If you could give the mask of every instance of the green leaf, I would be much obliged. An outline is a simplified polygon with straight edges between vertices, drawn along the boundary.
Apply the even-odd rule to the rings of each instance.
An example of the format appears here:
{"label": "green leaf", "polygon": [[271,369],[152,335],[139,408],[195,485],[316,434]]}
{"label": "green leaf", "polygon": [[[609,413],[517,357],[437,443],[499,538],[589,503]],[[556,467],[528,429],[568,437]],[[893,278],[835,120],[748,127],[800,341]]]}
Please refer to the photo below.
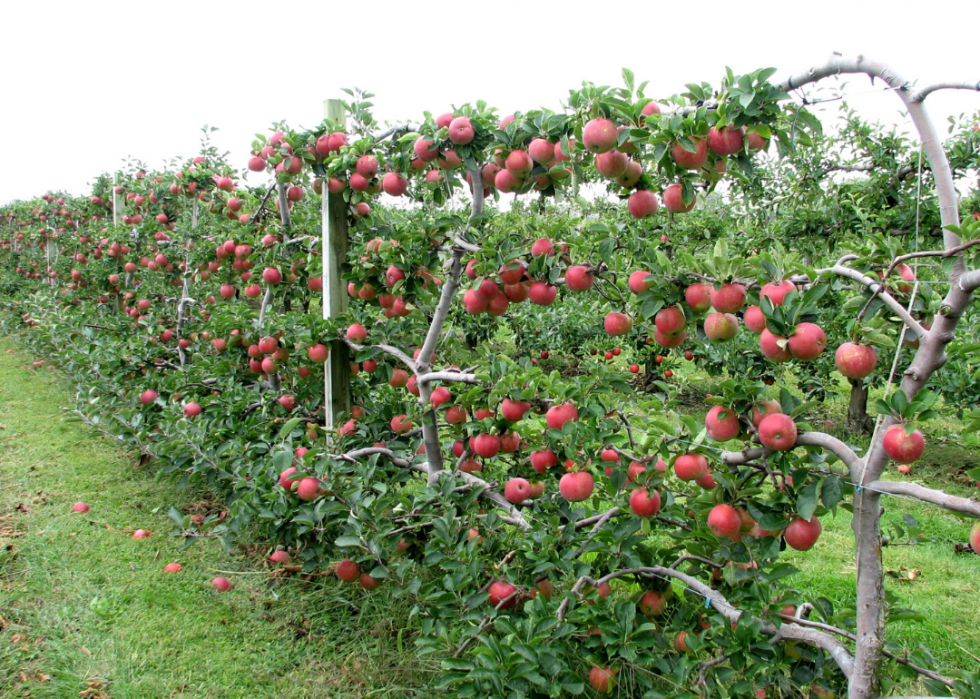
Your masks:
{"label": "green leaf", "polygon": [[175,522],[178,527],[184,528],[183,519],[184,521],[184,516],[176,507],[171,507],[168,512],[168,516]]}
{"label": "green leaf", "polygon": [[789,564],[780,564],[767,573],[766,577],[770,580],[774,580],[796,574],[800,570]]}
{"label": "green leaf", "polygon": [[797,498],[796,509],[798,515],[805,520],[811,519],[816,508],[817,503],[818,489],[821,485],[821,481],[817,480],[809,483],[801,490]]}
{"label": "green leaf", "polygon": [[355,536],[341,536],[336,539],[335,544],[338,548],[357,547],[362,547],[362,543],[359,537]]}
{"label": "green leaf", "polygon": [[836,507],[843,497],[844,491],[844,486],[839,476],[831,475],[824,480],[820,495],[821,501],[825,507],[836,513]]}
{"label": "green leaf", "polygon": [[277,440],[280,441],[284,440],[297,425],[302,421],[302,417],[295,417],[288,420],[279,431]]}

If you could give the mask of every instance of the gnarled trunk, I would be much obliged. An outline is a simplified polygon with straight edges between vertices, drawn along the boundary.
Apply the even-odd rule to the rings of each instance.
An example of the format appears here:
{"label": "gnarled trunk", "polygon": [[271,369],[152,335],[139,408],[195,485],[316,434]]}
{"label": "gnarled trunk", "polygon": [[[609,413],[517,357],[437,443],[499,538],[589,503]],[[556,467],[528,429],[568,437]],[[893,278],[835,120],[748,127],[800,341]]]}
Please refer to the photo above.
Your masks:
{"label": "gnarled trunk", "polygon": [[850,379],[851,388],[847,414],[846,425],[847,431],[857,434],[871,432],[873,428],[873,421],[867,413],[867,407],[869,391],[868,387],[863,380]]}

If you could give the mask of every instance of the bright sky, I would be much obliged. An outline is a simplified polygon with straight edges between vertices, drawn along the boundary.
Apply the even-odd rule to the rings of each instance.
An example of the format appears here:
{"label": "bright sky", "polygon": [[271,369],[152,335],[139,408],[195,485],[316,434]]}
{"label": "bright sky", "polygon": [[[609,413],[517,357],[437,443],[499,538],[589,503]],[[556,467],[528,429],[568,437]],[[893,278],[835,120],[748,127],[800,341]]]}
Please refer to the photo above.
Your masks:
{"label": "bright sky", "polygon": [[[976,43],[978,11],[974,0],[933,0],[913,10],[911,3],[873,3],[863,0],[762,4],[703,0],[697,4],[650,2],[621,3],[544,0],[496,0],[484,3],[372,0],[346,3],[301,0],[289,3],[170,0],[165,3],[99,0],[47,3],[6,1],[0,10],[4,36],[0,46],[0,131],[6,139],[0,182],[0,203],[59,190],[83,195],[98,174],[115,170],[129,156],[159,167],[171,158],[196,154],[203,124],[219,127],[214,143],[243,168],[254,134],[285,118],[292,126],[312,126],[321,120],[323,99],[344,96],[338,88],[355,86],[375,92],[376,116],[395,122],[417,119],[425,109],[438,114],[456,104],[483,99],[504,113],[541,107],[557,109],[569,90],[587,82],[621,85],[621,67],[632,68],[639,82],[650,80],[647,96],[666,96],[682,90],[685,83],[707,81],[716,86],[727,65],[737,73],[770,66],[780,69],[776,79],[823,62],[834,50],[846,55],[863,54],[890,64],[906,79],[920,82],[980,80]],[[927,102],[934,120],[980,110],[980,92],[936,92]],[[900,102],[894,94],[857,94],[849,102],[870,118],[900,123]],[[867,93],[873,89],[866,78],[852,77],[846,92]]]}

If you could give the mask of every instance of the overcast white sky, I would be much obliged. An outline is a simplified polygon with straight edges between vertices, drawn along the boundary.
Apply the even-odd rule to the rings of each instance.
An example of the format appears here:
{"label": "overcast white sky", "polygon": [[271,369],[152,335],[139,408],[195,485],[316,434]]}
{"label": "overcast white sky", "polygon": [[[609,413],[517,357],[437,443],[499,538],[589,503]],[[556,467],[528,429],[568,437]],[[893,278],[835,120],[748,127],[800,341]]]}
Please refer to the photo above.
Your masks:
{"label": "overcast white sky", "polygon": [[[105,0],[40,2],[0,1],[0,132],[4,139],[0,203],[60,189],[83,195],[98,174],[116,169],[125,157],[136,157],[158,168],[170,157],[196,154],[203,124],[219,127],[214,143],[244,167],[253,135],[283,118],[296,127],[319,123],[323,98],[343,97],[338,88],[356,86],[375,92],[376,116],[396,122],[418,118],[425,109],[439,114],[454,105],[482,98],[505,113],[541,107],[558,108],[569,91],[585,81],[621,85],[621,67],[631,67],[639,81],[650,80],[647,96],[672,95],[689,82],[718,82],[727,64],[737,73],[774,65],[782,77],[821,62],[832,52],[863,54],[890,64],[907,79],[924,84],[944,80],[980,80],[980,55],[977,50],[980,10],[975,0],[883,3],[860,0],[760,4],[707,0],[696,3],[497,0],[491,2],[363,0],[351,3],[173,0],[163,3]],[[927,102],[935,120],[980,109],[980,92],[935,93]],[[857,94],[849,101],[863,113],[880,120],[899,121],[900,102],[893,94]],[[872,89],[867,79],[854,77],[847,92],[866,93]]]}

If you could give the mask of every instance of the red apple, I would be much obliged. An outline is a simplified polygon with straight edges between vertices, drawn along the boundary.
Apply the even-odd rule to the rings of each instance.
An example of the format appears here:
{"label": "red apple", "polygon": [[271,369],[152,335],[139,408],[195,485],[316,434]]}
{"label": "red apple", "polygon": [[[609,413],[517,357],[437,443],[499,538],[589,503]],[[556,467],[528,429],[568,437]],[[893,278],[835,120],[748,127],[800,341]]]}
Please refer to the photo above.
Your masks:
{"label": "red apple", "polygon": [[513,607],[516,603],[516,597],[517,587],[505,581],[495,581],[488,587],[489,602],[494,608],[507,609]]}
{"label": "red apple", "polygon": [[679,479],[687,481],[694,481],[704,476],[708,471],[708,465],[707,460],[702,454],[684,454],[676,457],[673,466],[675,474]]}
{"label": "red apple", "polygon": [[693,138],[694,152],[689,151],[682,146],[679,142],[674,144],[671,149],[671,155],[676,164],[680,167],[686,169],[692,169],[696,170],[701,168],[706,164],[708,155],[708,145],[703,139]]}
{"label": "red apple", "polygon": [[539,450],[531,452],[530,457],[530,462],[533,469],[539,473],[545,473],[548,468],[558,464],[558,456],[554,451],[548,450]]}
{"label": "red apple", "polygon": [[461,145],[469,144],[473,139],[475,135],[475,131],[469,118],[464,116],[453,118],[448,127],[448,134],[449,138],[454,144]]}
{"label": "red apple", "polygon": [[[752,408],[750,417],[753,424],[758,427],[763,418],[767,417],[766,416],[782,412],[782,408],[779,402],[775,400],[762,401]],[[760,406],[762,409],[760,412]]]}
{"label": "red apple", "polygon": [[877,352],[874,347],[848,342],[839,346],[835,354],[835,363],[839,372],[848,378],[859,380],[868,376],[875,370],[877,363]]}
{"label": "red apple", "polygon": [[727,441],[738,436],[741,430],[741,426],[735,412],[730,408],[719,405],[713,407],[708,413],[705,419],[705,425],[708,436],[717,441]]}
{"label": "red apple", "polygon": [[569,421],[578,421],[579,418],[577,408],[573,405],[567,403],[554,406],[548,409],[546,416],[546,421],[548,428],[553,429],[561,430],[564,424]]}
{"label": "red apple", "polygon": [[788,361],[792,356],[788,347],[788,342],[786,338],[774,335],[767,327],[761,332],[759,341],[761,350],[764,356],[771,361],[778,363]]}
{"label": "red apple", "polygon": [[616,669],[609,667],[591,667],[589,674],[589,680],[590,684],[595,691],[601,693],[607,693],[611,692],[615,684]]}
{"label": "red apple", "polygon": [[226,592],[233,587],[232,583],[227,578],[221,577],[216,577],[211,580],[211,585],[215,588],[220,592]]}
{"label": "red apple", "polygon": [[530,409],[530,402],[514,401],[506,397],[502,402],[501,407],[502,416],[507,420],[511,422],[517,422],[521,420]]}
{"label": "red apple", "polygon": [[530,497],[530,485],[528,481],[522,478],[512,478],[506,482],[504,490],[504,496],[511,504],[518,504]]}
{"label": "red apple", "polygon": [[707,145],[709,149],[717,155],[722,156],[734,155],[742,151],[744,139],[744,129],[741,127],[736,127],[730,125],[719,128],[712,127],[709,131],[707,137]]}
{"label": "red apple", "polygon": [[391,429],[397,434],[402,434],[412,429],[413,424],[411,420],[407,415],[402,414],[391,418],[390,425]]}
{"label": "red apple", "polygon": [[536,281],[531,284],[528,292],[528,296],[531,302],[538,305],[551,305],[555,300],[557,296],[557,288],[546,283],[547,282]]}
{"label": "red apple", "polygon": [[711,298],[714,288],[711,284],[701,283],[688,286],[685,291],[685,303],[695,311],[704,311],[712,306]]}
{"label": "red apple", "polygon": [[498,437],[490,434],[480,434],[470,440],[470,447],[471,451],[481,457],[486,458],[490,458],[497,455],[500,450],[500,441]]}
{"label": "red apple", "polygon": [[645,489],[636,489],[631,492],[629,499],[630,506],[634,513],[641,517],[652,517],[659,511],[661,504],[661,495],[656,491],[649,491]]}
{"label": "red apple", "polygon": [[587,122],[583,128],[582,141],[588,151],[595,153],[604,153],[613,149],[618,143],[618,130],[615,124],[607,118],[596,118]]}
{"label": "red apple", "polygon": [[619,177],[626,171],[629,161],[626,154],[617,150],[611,150],[595,156],[595,169],[601,175],[609,179],[615,179]]}
{"label": "red apple", "polygon": [[798,517],[786,527],[784,535],[787,545],[794,549],[801,551],[806,551],[812,548],[822,532],[822,525],[819,519],[814,516],[809,521]]}
{"label": "red apple", "polygon": [[570,502],[579,502],[588,499],[592,494],[594,487],[594,480],[591,474],[586,471],[581,471],[563,474],[559,482],[559,491],[563,498]]}
{"label": "red apple", "polygon": [[628,283],[628,287],[632,293],[638,295],[650,289],[653,285],[653,281],[647,282],[646,278],[652,275],[648,272],[640,270],[632,273],[629,278]]}
{"label": "red apple", "polygon": [[821,327],[811,322],[804,322],[797,325],[794,334],[789,337],[787,347],[792,356],[801,361],[809,361],[814,359],[822,353],[826,347],[827,341],[826,335]]}
{"label": "red apple", "polygon": [[586,266],[578,265],[567,268],[565,279],[567,288],[572,291],[582,291],[590,289],[593,285],[594,279]]}
{"label": "red apple", "polygon": [[777,283],[768,283],[763,286],[760,292],[760,299],[769,297],[774,306],[782,305],[785,298],[788,293],[795,290],[795,286],[791,281],[787,280]]}
{"label": "red apple", "polygon": [[295,491],[297,495],[301,500],[308,501],[315,500],[322,492],[321,482],[317,478],[307,477],[299,480]]}
{"label": "red apple", "polygon": [[354,343],[363,343],[366,339],[368,334],[367,330],[363,325],[355,323],[349,326],[346,332],[346,335],[349,340]]}
{"label": "red apple", "polygon": [[648,590],[643,594],[638,602],[638,608],[643,615],[649,617],[661,615],[666,610],[667,604],[667,597],[663,594],[652,590]]}
{"label": "red apple", "polygon": [[720,538],[730,538],[740,533],[741,528],[741,520],[738,513],[734,507],[726,504],[717,504],[710,512],[707,521],[709,528]]}
{"label": "red apple", "polygon": [[647,190],[636,190],[628,199],[628,210],[633,217],[639,219],[646,218],[655,215],[659,207],[659,203],[654,193]]}
{"label": "red apple", "polygon": [[711,313],[705,318],[704,325],[704,332],[710,342],[721,342],[731,340],[737,335],[739,324],[737,317],[732,313]]}
{"label": "red apple", "polygon": [[691,211],[695,206],[698,198],[694,196],[689,204],[685,205],[683,201],[683,186],[677,182],[667,187],[663,193],[663,200],[664,206],[669,212],[676,213],[685,213]]}
{"label": "red apple", "polygon": [[745,288],[741,284],[735,283],[721,285],[717,290],[712,287],[710,294],[710,304],[717,311],[721,313],[735,313],[743,308],[745,301]]}
{"label": "red apple", "polygon": [[604,322],[604,328],[607,334],[613,336],[626,335],[632,328],[633,320],[629,315],[618,312],[611,312],[606,315]]}
{"label": "red apple", "polygon": [[882,439],[882,446],[885,452],[891,459],[904,464],[911,464],[918,460],[923,454],[925,447],[925,441],[921,432],[917,429],[908,434],[904,425],[892,425],[886,430]]}
{"label": "red apple", "polygon": [[976,521],[971,528],[968,541],[971,547],[976,554],[980,555],[980,521]]}
{"label": "red apple", "polygon": [[752,305],[745,310],[743,318],[746,327],[755,334],[759,334],[766,329],[766,319],[762,310],[759,306]]}
{"label": "red apple", "polygon": [[359,580],[361,573],[359,565],[347,557],[336,564],[336,574],[342,581],[350,583]]}
{"label": "red apple", "polygon": [[795,422],[790,416],[780,413],[776,413],[765,417],[759,422],[758,432],[761,443],[766,447],[774,451],[787,451],[793,449],[796,443],[798,432]]}

